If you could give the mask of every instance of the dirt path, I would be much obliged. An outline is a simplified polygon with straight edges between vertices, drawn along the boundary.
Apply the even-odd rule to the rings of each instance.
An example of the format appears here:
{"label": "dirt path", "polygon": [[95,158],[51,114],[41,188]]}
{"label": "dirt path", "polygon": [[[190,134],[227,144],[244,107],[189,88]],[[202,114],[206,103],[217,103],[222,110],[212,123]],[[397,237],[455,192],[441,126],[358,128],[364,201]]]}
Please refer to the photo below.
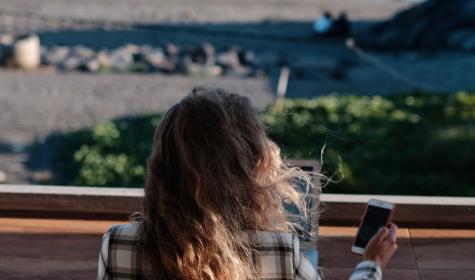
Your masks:
{"label": "dirt path", "polygon": [[252,0],[201,0],[197,1],[175,0],[107,0],[98,1],[92,0],[77,1],[71,0],[38,0],[34,1],[22,0],[12,1],[0,0],[0,6],[2,11],[11,11],[23,13],[36,13],[54,17],[127,22],[155,23],[164,22],[171,23],[194,22],[244,22],[268,20],[312,20],[326,10],[336,13],[343,11],[348,12],[352,19],[380,19],[392,15],[395,11],[412,4],[411,1],[379,0],[359,0],[345,1],[323,0],[262,0],[258,1]]}
{"label": "dirt path", "polygon": [[[28,73],[5,71],[0,71],[0,142],[0,170],[7,173],[9,183],[28,183],[32,174],[25,165],[27,161],[31,160],[28,150],[28,146],[36,142],[41,143],[49,134],[93,126],[95,123],[145,112],[156,112],[164,110],[176,102],[189,92],[192,87],[203,85],[229,88],[249,96],[256,105],[263,106],[272,100],[271,91],[266,80],[225,78],[211,79],[190,78],[178,76],[136,75],[105,75]],[[46,153],[35,154],[36,164],[43,162],[47,169],[48,161]]]}

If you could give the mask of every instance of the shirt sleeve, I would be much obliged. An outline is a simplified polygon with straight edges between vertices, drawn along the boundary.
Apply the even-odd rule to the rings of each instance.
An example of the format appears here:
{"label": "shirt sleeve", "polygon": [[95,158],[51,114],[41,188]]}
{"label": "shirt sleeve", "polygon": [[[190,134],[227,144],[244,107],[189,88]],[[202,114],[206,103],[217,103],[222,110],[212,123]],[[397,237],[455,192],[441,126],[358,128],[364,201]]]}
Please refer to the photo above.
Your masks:
{"label": "shirt sleeve", "polygon": [[99,253],[98,264],[97,280],[108,280],[109,278],[107,265],[108,261],[108,248],[110,236],[110,230],[103,235],[103,236],[101,248]]}
{"label": "shirt sleeve", "polygon": [[382,272],[380,267],[376,262],[372,261],[362,261],[356,266],[351,275],[349,279],[350,280],[382,280]]}
{"label": "shirt sleeve", "polygon": [[318,274],[316,269],[300,250],[300,247],[298,238],[294,236],[293,238],[294,256],[294,265],[295,271],[294,280],[320,280],[319,274]]}
{"label": "shirt sleeve", "polygon": [[320,280],[320,278],[316,270],[312,265],[308,259],[302,254],[300,253],[299,259],[299,263],[296,264],[295,271],[295,279],[298,280]]}

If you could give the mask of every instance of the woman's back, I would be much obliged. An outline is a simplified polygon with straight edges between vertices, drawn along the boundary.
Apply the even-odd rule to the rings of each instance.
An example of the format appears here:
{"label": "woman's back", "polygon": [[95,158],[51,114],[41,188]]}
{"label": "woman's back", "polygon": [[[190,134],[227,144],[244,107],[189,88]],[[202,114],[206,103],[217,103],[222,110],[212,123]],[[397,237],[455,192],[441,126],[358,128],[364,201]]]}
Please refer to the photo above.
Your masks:
{"label": "woman's back", "polygon": [[[243,232],[243,236],[250,244],[253,249],[252,261],[257,272],[257,279],[317,279],[317,275],[315,270],[310,263],[299,251],[299,239],[290,233],[258,231],[254,232]],[[160,276],[152,277],[146,275],[150,270],[143,258],[142,246],[143,242],[140,237],[140,223],[131,223],[127,224],[113,226],[104,236],[99,261],[99,272],[98,279],[155,279]]]}

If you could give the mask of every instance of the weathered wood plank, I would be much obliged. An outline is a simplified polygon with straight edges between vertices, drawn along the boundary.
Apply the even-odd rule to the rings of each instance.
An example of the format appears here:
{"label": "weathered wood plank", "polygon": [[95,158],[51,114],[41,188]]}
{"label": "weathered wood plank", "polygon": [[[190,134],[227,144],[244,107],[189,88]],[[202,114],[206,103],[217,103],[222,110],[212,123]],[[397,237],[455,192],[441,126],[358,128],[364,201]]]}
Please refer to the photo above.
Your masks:
{"label": "weathered wood plank", "polygon": [[455,197],[441,197],[407,196],[375,195],[351,195],[329,194],[322,194],[321,198],[323,210],[320,220],[320,224],[325,225],[334,225],[357,226],[364,211],[368,200],[372,198],[392,202],[396,204],[396,210],[393,221],[400,226],[407,227],[448,228],[475,228],[475,198]]}
{"label": "weathered wood plank", "polygon": [[[0,279],[92,279],[96,276],[97,260],[102,234],[113,224],[127,223],[124,221],[103,221],[46,219],[0,218],[0,246],[2,250],[0,254]],[[427,229],[399,228],[398,233],[399,250],[384,271],[384,279],[417,279],[417,268],[422,274],[424,279],[447,279],[447,275],[451,275],[455,278],[470,279],[475,272],[471,265],[474,258],[472,247],[475,241],[475,230]],[[355,264],[361,260],[361,256],[353,255],[350,250],[353,239],[357,229],[353,227],[330,227],[320,226],[319,248],[320,256],[319,262],[323,269],[325,279],[343,279],[347,278]],[[443,277],[437,277],[437,271],[443,271]]]}
{"label": "weathered wood plank", "polygon": [[[104,219],[119,220],[127,219],[130,214],[135,211],[140,211],[143,194],[143,189],[105,188],[65,187],[53,186],[34,186],[0,185],[0,216],[7,217],[36,217]],[[320,220],[321,225],[357,226],[368,200],[374,198],[390,201],[397,205],[394,221],[404,227],[460,228],[475,228],[475,198],[449,197],[397,196],[375,195],[351,195],[321,194],[322,209]]]}

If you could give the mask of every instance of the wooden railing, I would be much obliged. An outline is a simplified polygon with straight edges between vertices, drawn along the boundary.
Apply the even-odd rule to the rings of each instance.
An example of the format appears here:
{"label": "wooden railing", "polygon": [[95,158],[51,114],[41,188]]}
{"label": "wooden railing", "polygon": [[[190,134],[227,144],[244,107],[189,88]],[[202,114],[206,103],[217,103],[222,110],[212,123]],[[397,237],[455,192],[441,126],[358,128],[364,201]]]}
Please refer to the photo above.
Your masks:
{"label": "wooden railing", "polygon": [[[0,185],[0,216],[7,217],[23,217],[85,219],[128,219],[129,215],[135,211],[140,211],[143,194],[143,189],[47,186],[26,185]],[[321,212],[320,225],[351,226],[357,225],[369,198],[377,198],[395,203],[397,207],[394,220],[398,225],[406,227],[455,228],[475,228],[475,198],[410,196],[325,194],[321,194]]]}

